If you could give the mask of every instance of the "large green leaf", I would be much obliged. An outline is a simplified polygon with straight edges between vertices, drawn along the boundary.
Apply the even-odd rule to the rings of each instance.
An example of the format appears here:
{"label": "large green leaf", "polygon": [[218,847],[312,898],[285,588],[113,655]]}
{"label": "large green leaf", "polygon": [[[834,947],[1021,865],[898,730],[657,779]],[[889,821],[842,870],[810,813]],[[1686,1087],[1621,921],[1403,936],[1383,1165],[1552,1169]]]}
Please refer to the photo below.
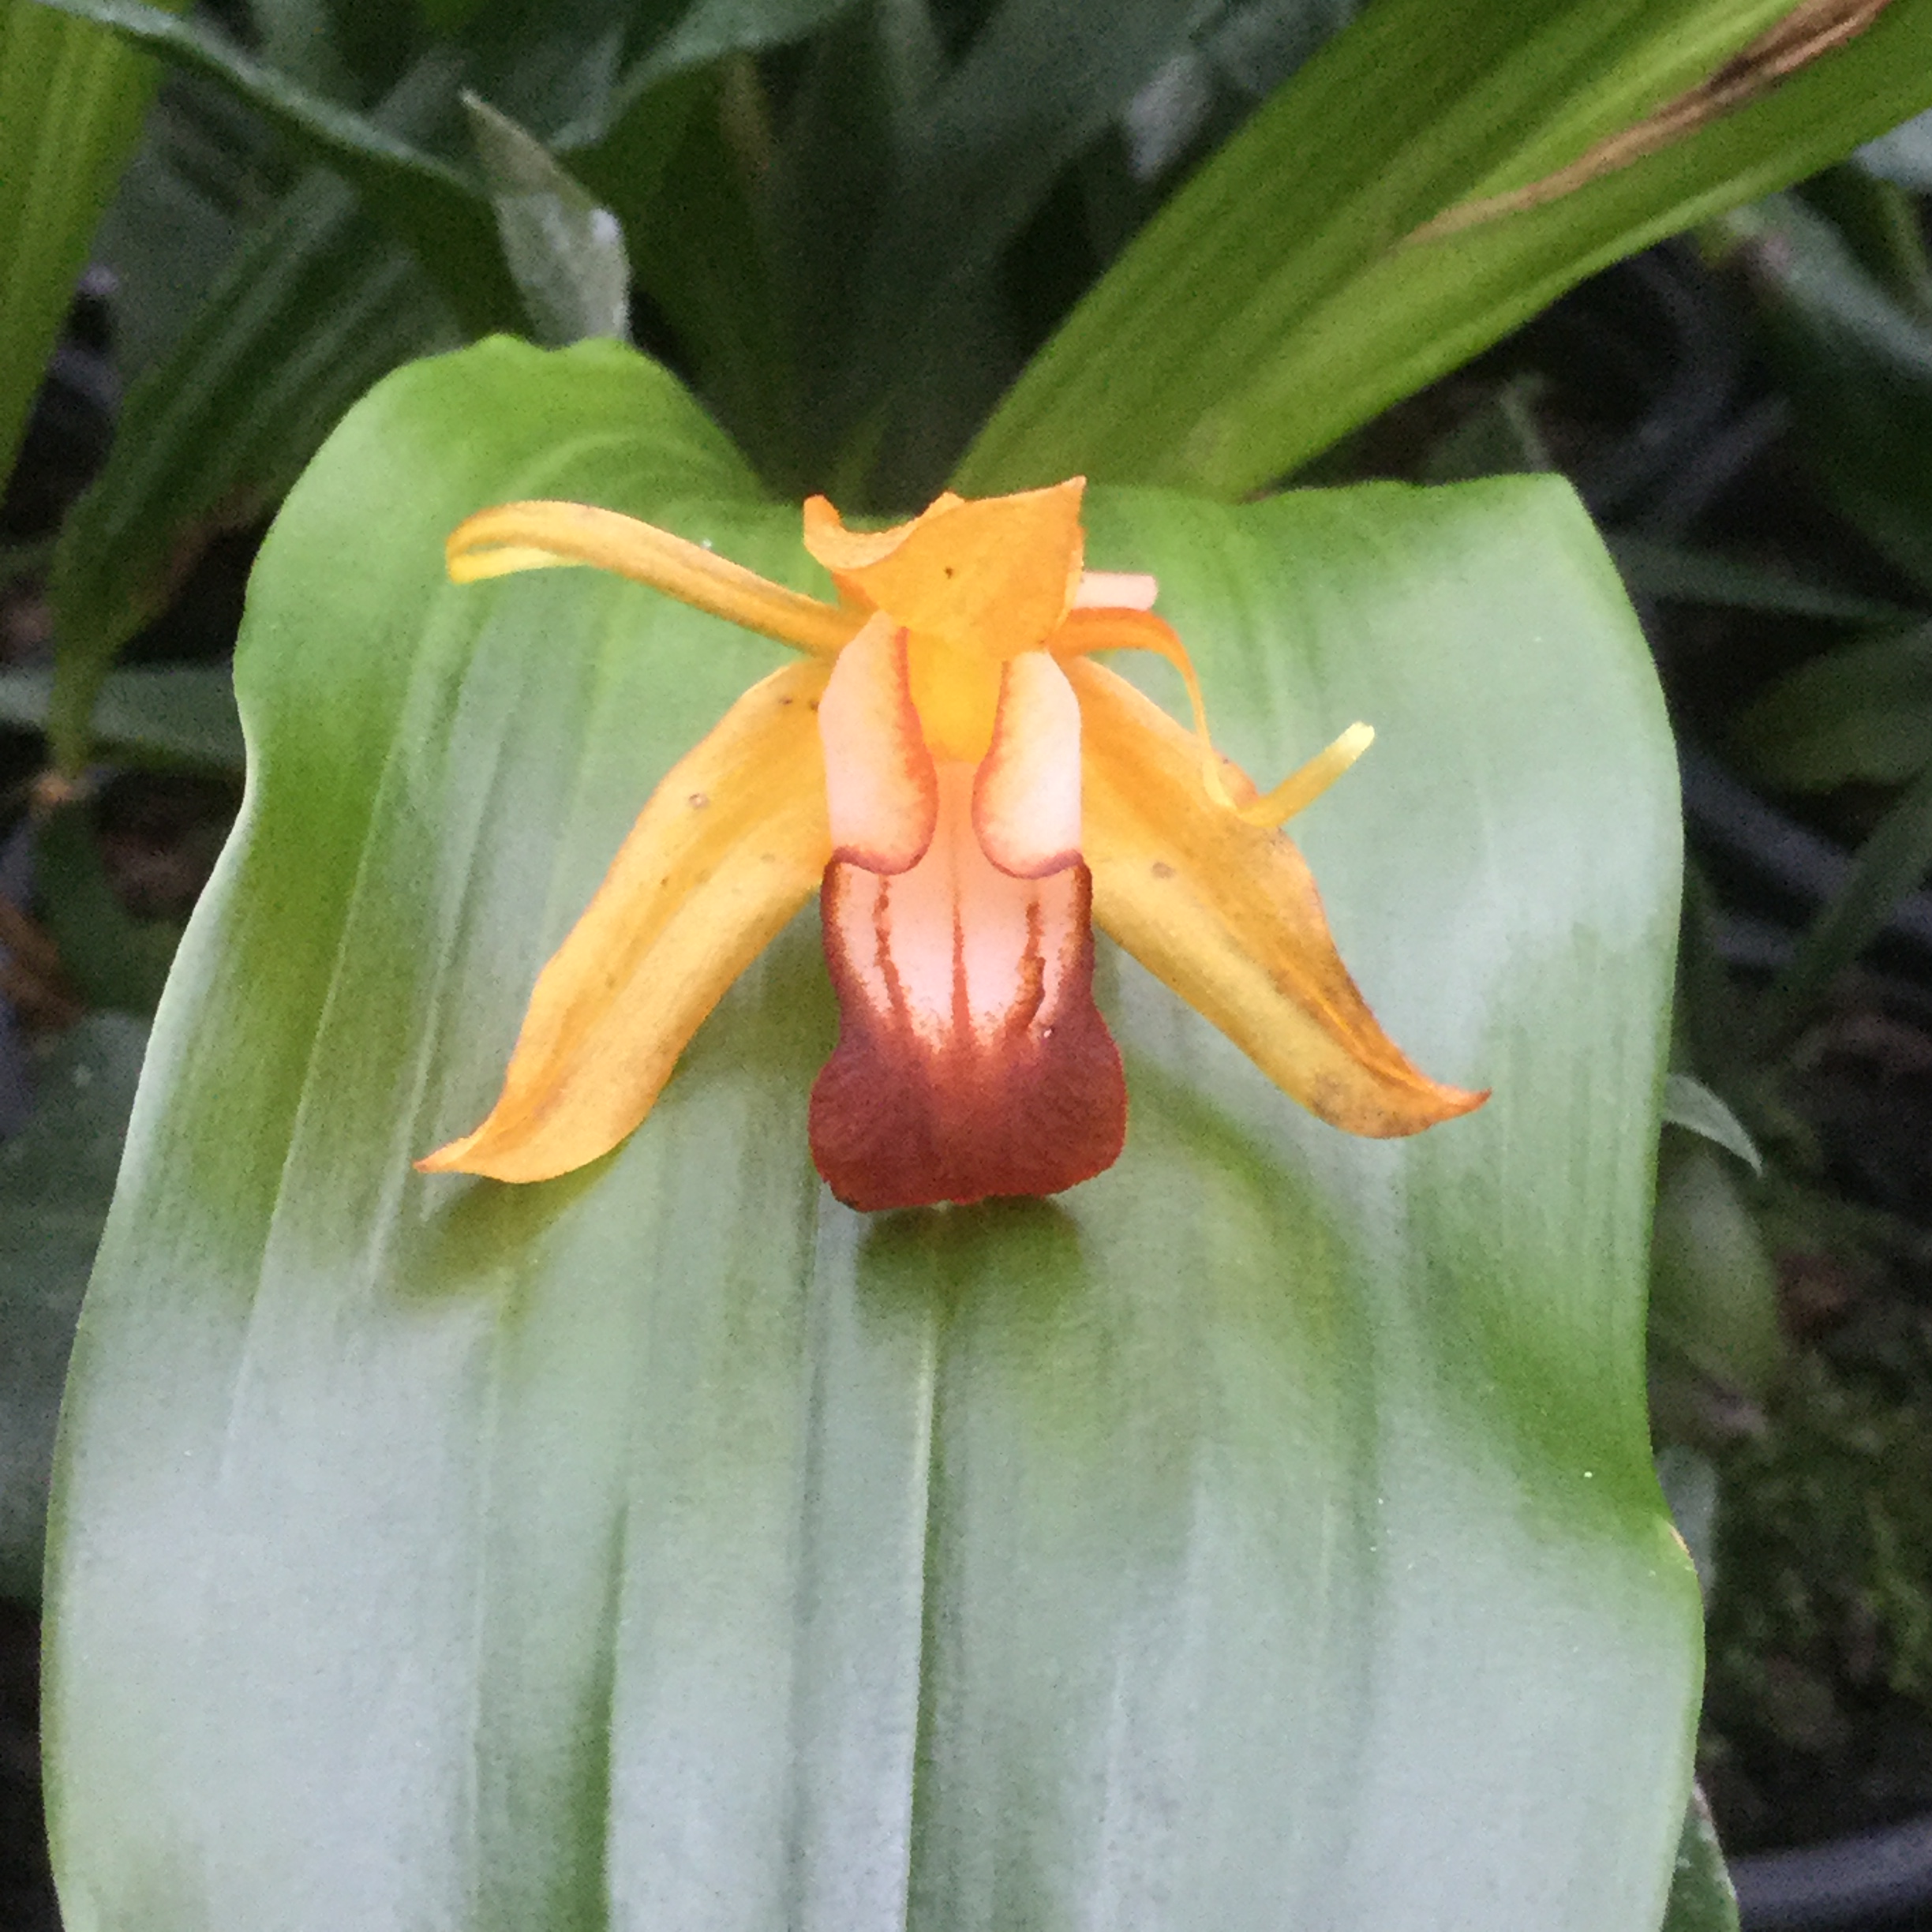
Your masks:
{"label": "large green leaf", "polygon": [[1549,0],[1507,6],[1444,7],[1439,0],[1377,0],[1280,91],[1137,238],[1015,386],[964,460],[957,487],[979,492],[1083,471],[1099,479],[1181,484],[1235,498],[1286,474],[1385,406],[1485,347],[1594,269],[1693,222],[1799,179],[1932,102],[1932,0],[1893,0],[1865,30],[1756,98],[1641,159],[1522,208],[1425,238],[1418,231],[1455,210],[1546,180],[1697,86],[1795,7],[1792,0]]}
{"label": "large green leaf", "polygon": [[608,343],[553,355],[496,342],[394,376],[352,413],[290,496],[259,564],[236,679],[254,763],[245,818],[190,930],[162,1010],[65,1410],[47,1684],[52,1825],[69,1922],[195,1932],[346,1927],[1260,1928],[1651,1932],[1662,1915],[1687,1787],[1700,1635],[1696,1592],[1651,1473],[1642,1389],[1646,1225],[1679,878],[1672,747],[1648,661],[1608,560],[1567,490],[1548,479],[1305,495],[1236,510],[1163,494],[1098,494],[1090,509],[1095,564],[1157,569],[1235,754],[1274,773],[1359,713],[1382,728],[1373,758],[1305,822],[1341,944],[1392,1029],[1440,1077],[1495,1083],[1482,1114],[1406,1144],[1352,1141],[1301,1115],[1219,1036],[1110,948],[1101,991],[1127,1054],[1133,1119],[1119,1166],[1059,1200],[865,1219],[832,1202],[805,1157],[805,1094],[833,1020],[809,919],[784,934],[708,1020],[650,1121],[596,1168],[538,1188],[422,1178],[407,1163],[488,1101],[528,987],[659,773],[779,652],[628,584],[576,571],[455,589],[439,580],[442,537],[461,514],[502,497],[573,494],[651,514],[747,563],[807,582],[794,509],[759,504],[743,468],[665,376]]}
{"label": "large green leaf", "polygon": [[90,239],[137,139],[159,73],[155,62],[97,27],[52,16],[28,0],[0,0],[0,481],[11,471],[20,437],[86,257]]}

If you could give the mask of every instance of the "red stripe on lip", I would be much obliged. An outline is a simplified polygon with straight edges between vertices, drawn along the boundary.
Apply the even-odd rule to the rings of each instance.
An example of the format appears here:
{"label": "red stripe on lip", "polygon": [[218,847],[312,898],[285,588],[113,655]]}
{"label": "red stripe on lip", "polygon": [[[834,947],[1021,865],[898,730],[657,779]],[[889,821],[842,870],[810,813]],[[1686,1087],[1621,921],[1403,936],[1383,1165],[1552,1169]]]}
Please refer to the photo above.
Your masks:
{"label": "red stripe on lip", "polygon": [[826,957],[841,1012],[839,1043],[813,1088],[809,1121],[814,1162],[836,1195],[850,1206],[867,1211],[1056,1193],[1100,1173],[1117,1159],[1124,1140],[1127,1099],[1118,1053],[1091,998],[1091,877],[1078,859],[1043,878],[1017,878],[994,867],[981,849],[972,828],[972,767],[953,762],[938,767],[938,818],[928,851],[912,870],[887,876],[837,859],[826,870],[821,902]]}

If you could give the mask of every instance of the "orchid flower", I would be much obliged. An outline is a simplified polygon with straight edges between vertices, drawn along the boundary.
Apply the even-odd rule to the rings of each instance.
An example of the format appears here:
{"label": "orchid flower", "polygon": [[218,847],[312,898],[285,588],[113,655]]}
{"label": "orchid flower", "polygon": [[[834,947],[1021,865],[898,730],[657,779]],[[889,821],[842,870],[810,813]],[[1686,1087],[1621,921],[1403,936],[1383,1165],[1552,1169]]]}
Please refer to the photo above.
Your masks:
{"label": "orchid flower", "polygon": [[[1208,742],[1199,683],[1181,640],[1153,612],[1154,578],[1084,571],[1079,478],[1047,489],[973,501],[945,494],[913,520],[878,532],[849,530],[822,496],[803,505],[803,547],[832,575],[837,604],[799,594],[653,526],[593,506],[547,501],[505,504],[469,518],[448,539],[449,573],[460,582],[556,564],[600,566],[796,648],[803,657],[752,686],[651,795],[590,906],[537,978],[496,1105],[477,1128],[417,1163],[420,1168],[535,1181],[605,1154],[643,1120],[702,1020],[816,889],[841,1024],[837,1047],[812,1088],[808,1125],[814,1164],[839,1199],[867,1211],[1060,1191],[1105,1170],[1121,1150],[1128,1106],[1119,1054],[1091,997],[1094,922],[1227,1035],[1286,1093],[1339,1129],[1373,1137],[1407,1135],[1479,1106],[1486,1095],[1431,1082],[1386,1038],[1335,951],[1308,867],[1279,827],[1346,770],[1373,735],[1357,724],[1265,796]],[[1090,655],[1117,648],[1155,651],[1180,670],[1194,710],[1192,733]]]}

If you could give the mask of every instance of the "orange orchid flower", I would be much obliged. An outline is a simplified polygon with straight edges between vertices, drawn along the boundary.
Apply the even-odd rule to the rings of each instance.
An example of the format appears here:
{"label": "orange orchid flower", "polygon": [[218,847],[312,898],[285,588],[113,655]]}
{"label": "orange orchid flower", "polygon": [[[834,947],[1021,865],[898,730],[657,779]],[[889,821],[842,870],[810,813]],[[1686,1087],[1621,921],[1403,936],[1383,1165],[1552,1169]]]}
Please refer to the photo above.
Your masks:
{"label": "orange orchid flower", "polygon": [[[506,504],[468,519],[448,539],[449,572],[459,582],[564,564],[604,567],[800,650],[804,657],[754,685],[653,793],[586,911],[537,979],[497,1103],[478,1128],[416,1164],[521,1182],[554,1177],[601,1156],[643,1120],[701,1020],[816,889],[841,1023],[837,1048],[812,1089],[809,1129],[814,1163],[839,1199],[867,1211],[1060,1191],[1106,1170],[1122,1147],[1127,1102],[1118,1052],[1091,997],[1094,921],[1231,1038],[1284,1091],[1338,1128],[1375,1137],[1408,1134],[1479,1106],[1486,1095],[1431,1082],[1385,1037],[1335,949],[1309,868],[1278,826],[1339,777],[1372,736],[1358,724],[1266,796],[1208,746],[1198,683],[1181,641],[1152,611],[1154,578],[1084,572],[1080,480],[979,501],[944,495],[912,522],[875,533],[848,530],[822,497],[805,504],[803,543],[837,586],[836,605],[790,590],[649,524],[589,505],[542,502]],[[1154,650],[1181,670],[1195,710],[1193,735],[1089,654],[1112,648]]]}

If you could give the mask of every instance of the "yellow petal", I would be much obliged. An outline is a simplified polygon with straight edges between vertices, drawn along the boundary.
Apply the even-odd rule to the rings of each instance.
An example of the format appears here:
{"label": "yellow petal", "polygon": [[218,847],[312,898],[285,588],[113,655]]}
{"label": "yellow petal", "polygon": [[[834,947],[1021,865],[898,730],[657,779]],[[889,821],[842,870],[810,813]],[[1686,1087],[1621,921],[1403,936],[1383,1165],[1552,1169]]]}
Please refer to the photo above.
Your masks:
{"label": "yellow petal", "polygon": [[992,741],[975,773],[972,804],[973,827],[981,848],[994,865],[1014,878],[1041,878],[1078,861],[1081,840],[1080,716],[1077,701],[1062,669],[1044,652],[1032,652],[1009,659],[1002,668],[1001,695]]}
{"label": "yellow petal", "polygon": [[814,497],[805,505],[804,541],[807,549],[833,574],[843,593],[892,615],[910,629],[999,660],[1040,647],[1069,612],[1080,581],[1083,543],[1079,515],[1084,479],[1076,478],[1048,489],[972,501],[942,496],[912,522],[875,534],[848,531],[826,500]]}
{"label": "yellow petal", "polygon": [[830,672],[822,661],[788,666],[753,687],[659,786],[626,839],[589,908],[538,977],[497,1104],[478,1128],[416,1163],[427,1171],[465,1171],[518,1182],[549,1178],[597,1159],[631,1132],[649,1111],[687,1041],[726,990],[817,889],[830,851],[815,704]]}
{"label": "yellow petal", "polygon": [[1384,1035],[1336,952],[1309,869],[1289,840],[1203,796],[1197,740],[1123,680],[1089,661],[1065,666],[1081,704],[1084,762],[1084,855],[1094,878],[1095,922],[1222,1031],[1286,1093],[1339,1129],[1375,1138],[1406,1135],[1480,1106],[1487,1095],[1436,1084],[1419,1072]]}
{"label": "yellow petal", "polygon": [[465,582],[529,569],[575,564],[594,566],[620,574],[755,632],[822,656],[837,652],[855,633],[863,617],[781,586],[690,541],[640,520],[590,504],[537,500],[499,505],[470,517],[452,532],[446,544],[447,565],[452,580]]}
{"label": "yellow petal", "polygon": [[[920,519],[915,519],[871,532],[848,530],[837,511],[826,497],[816,495],[805,500],[803,507],[803,543],[809,554],[834,575],[848,575],[890,556]],[[957,506],[966,500],[948,491],[934,500],[923,515],[923,518]]]}
{"label": "yellow petal", "polygon": [[881,874],[904,872],[917,864],[932,839],[938,803],[937,777],[911,693],[905,634],[884,613],[874,616],[837,658],[818,709],[829,834],[836,857]]}

